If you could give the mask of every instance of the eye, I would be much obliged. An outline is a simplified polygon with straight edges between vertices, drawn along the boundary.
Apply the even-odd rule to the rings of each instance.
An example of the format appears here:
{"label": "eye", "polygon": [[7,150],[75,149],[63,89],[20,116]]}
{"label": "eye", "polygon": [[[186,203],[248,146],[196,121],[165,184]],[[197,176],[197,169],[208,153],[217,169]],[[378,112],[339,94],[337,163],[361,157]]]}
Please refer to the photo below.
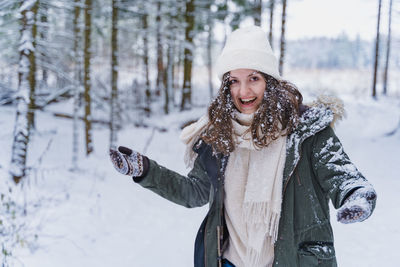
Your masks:
{"label": "eye", "polygon": [[235,79],[233,79],[229,81],[229,85],[232,85],[237,83],[237,80]]}
{"label": "eye", "polygon": [[251,76],[250,79],[250,81],[258,81],[260,78],[257,76]]}

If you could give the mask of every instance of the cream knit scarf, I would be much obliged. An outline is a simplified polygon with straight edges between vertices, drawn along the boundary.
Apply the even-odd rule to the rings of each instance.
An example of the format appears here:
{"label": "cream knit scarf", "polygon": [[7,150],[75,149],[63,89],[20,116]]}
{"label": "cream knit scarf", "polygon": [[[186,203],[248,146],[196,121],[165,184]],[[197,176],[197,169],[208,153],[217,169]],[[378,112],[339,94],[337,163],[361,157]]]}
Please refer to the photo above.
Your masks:
{"label": "cream knit scarf", "polygon": [[[235,117],[232,121],[236,148],[231,154],[228,161],[225,179],[225,188],[227,192],[230,186],[235,187],[235,184],[241,183],[240,187],[232,191],[239,191],[235,197],[225,205],[226,216],[229,217],[228,229],[232,235],[230,235],[230,243],[235,249],[228,248],[227,255],[233,254],[233,257],[239,259],[241,263],[235,263],[239,266],[243,265],[247,267],[271,266],[273,259],[273,252],[274,244],[277,238],[280,215],[281,211],[283,171],[286,157],[286,135],[271,142],[268,146],[261,149],[254,146],[249,129],[254,115],[236,112]],[[208,122],[207,116],[203,116],[196,122],[186,127],[179,138],[188,145],[185,156],[185,162],[188,166],[192,166],[196,156],[191,149]]]}
{"label": "cream knit scarf", "polygon": [[[225,187],[226,191],[236,192],[229,187],[235,187],[239,183],[244,185],[242,189],[243,193],[236,193],[235,199],[230,199],[234,202],[236,198],[238,202],[233,204],[239,207],[232,207],[232,202],[229,204],[230,208],[226,210],[233,224],[242,229],[235,229],[236,233],[242,231],[242,234],[238,234],[240,241],[231,240],[231,242],[244,243],[246,250],[245,255],[241,255],[240,251],[237,251],[244,266],[258,267],[272,264],[274,244],[277,238],[278,229],[281,210],[282,194],[282,186],[283,172],[286,155],[286,137],[281,137],[273,141],[266,147],[260,149],[254,146],[249,128],[253,119],[253,114],[249,114],[235,113],[235,119],[232,120],[234,133],[236,141],[236,149],[230,156],[227,167],[225,182]],[[235,245],[236,249],[241,246]]]}

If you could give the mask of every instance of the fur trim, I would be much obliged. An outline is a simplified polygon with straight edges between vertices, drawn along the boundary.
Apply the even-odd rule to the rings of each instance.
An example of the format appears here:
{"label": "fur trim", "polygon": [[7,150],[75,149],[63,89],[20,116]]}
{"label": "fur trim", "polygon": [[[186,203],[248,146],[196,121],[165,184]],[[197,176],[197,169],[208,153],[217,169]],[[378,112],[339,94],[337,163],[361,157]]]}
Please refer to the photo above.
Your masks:
{"label": "fur trim", "polygon": [[322,106],[331,110],[332,111],[334,116],[332,121],[330,125],[333,129],[337,124],[337,122],[341,120],[347,116],[346,113],[344,106],[344,102],[339,98],[335,96],[331,95],[319,95],[316,100],[307,105],[307,106],[314,107],[318,107]]}

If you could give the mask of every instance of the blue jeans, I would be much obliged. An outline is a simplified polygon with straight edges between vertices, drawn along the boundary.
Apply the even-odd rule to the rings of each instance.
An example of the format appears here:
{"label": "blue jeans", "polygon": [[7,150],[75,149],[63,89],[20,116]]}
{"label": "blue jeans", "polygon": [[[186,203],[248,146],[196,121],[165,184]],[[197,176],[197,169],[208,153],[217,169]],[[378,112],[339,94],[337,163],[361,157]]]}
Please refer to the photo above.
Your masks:
{"label": "blue jeans", "polygon": [[235,267],[231,262],[226,259],[223,259],[222,263],[224,264],[221,266],[226,267]]}

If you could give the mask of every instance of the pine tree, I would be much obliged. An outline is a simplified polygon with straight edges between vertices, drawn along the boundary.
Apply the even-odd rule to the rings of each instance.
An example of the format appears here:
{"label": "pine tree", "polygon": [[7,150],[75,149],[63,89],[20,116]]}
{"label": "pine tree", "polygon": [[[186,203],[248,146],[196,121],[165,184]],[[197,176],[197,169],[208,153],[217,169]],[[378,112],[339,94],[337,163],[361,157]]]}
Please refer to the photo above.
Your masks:
{"label": "pine tree", "polygon": [[164,58],[163,47],[163,42],[161,34],[162,30],[162,22],[161,15],[162,9],[161,2],[162,1],[158,0],[156,2],[157,15],[156,13],[156,29],[157,51],[157,75],[156,86],[156,90],[155,94],[160,97],[162,90],[163,92],[165,87],[164,84],[165,73],[164,67],[163,56]]}
{"label": "pine tree", "polygon": [[389,16],[388,29],[388,33],[386,49],[386,57],[384,74],[383,81],[383,94],[386,95],[387,93],[388,74],[389,70],[390,49],[391,47],[391,33],[392,15],[392,0],[390,0],[389,7]]}
{"label": "pine tree", "polygon": [[146,116],[149,117],[151,113],[151,92],[150,88],[149,59],[149,47],[147,35],[148,29],[148,15],[145,10],[145,12],[141,15],[142,28],[145,33],[144,32],[143,39],[143,51],[144,49],[143,61],[145,69],[145,106],[144,108]]}
{"label": "pine tree", "polygon": [[261,26],[262,12],[262,0],[254,0],[254,24],[258,26]]}
{"label": "pine tree", "polygon": [[[42,28],[39,32],[40,38],[45,44],[47,42],[48,30],[49,27],[48,22],[48,5],[46,4],[41,3],[39,10],[40,20],[40,24],[43,29]],[[46,67],[42,67],[42,76],[40,88],[45,88],[47,87],[48,75],[48,70]],[[40,56],[44,62],[48,63],[48,58],[46,54],[43,50],[40,54]]]}
{"label": "pine tree", "polygon": [[270,7],[269,5],[270,13],[270,21],[269,28],[269,32],[268,39],[272,49],[273,47],[273,20],[275,0],[270,0]]}
{"label": "pine tree", "polygon": [[15,183],[19,183],[22,178],[26,175],[26,162],[31,129],[34,117],[33,113],[36,82],[35,78],[36,74],[35,49],[36,45],[36,19],[38,7],[38,1],[27,1],[21,1],[20,13],[21,35],[18,49],[20,52],[18,76],[19,76],[17,102],[17,107],[16,118],[13,135],[14,137],[12,148],[11,162],[10,167],[10,174]]}
{"label": "pine tree", "polygon": [[378,0],[379,4],[378,10],[377,27],[377,33],[375,43],[375,52],[374,67],[373,78],[372,93],[372,97],[374,98],[378,97],[376,95],[376,93],[377,76],[379,61],[378,63],[379,57],[379,49],[380,29],[380,25],[381,5],[381,0]]}
{"label": "pine tree", "polygon": [[84,92],[85,111],[84,116],[85,128],[86,150],[87,156],[93,152],[92,134],[91,101],[91,80],[90,69],[91,63],[90,65],[91,55],[91,24],[92,4],[92,0],[85,0],[84,15],[85,13],[84,40]]}
{"label": "pine tree", "polygon": [[118,118],[117,114],[118,94],[118,8],[119,0],[112,0],[112,20],[111,25],[112,23],[111,32],[111,91],[110,104],[111,108],[110,121],[110,148],[114,147],[116,146],[117,138]]}
{"label": "pine tree", "polygon": [[73,15],[73,38],[74,40],[73,47],[74,75],[74,85],[73,94],[74,98],[73,109],[73,121],[72,156],[72,163],[73,169],[77,169],[79,145],[78,137],[79,139],[78,129],[78,125],[79,117],[78,119],[80,104],[80,95],[82,92],[82,77],[81,73],[82,69],[82,58],[80,54],[81,44],[80,16],[81,10],[81,6],[82,0],[74,0]]}
{"label": "pine tree", "polygon": [[189,108],[191,104],[192,82],[192,74],[193,54],[193,50],[194,46],[193,42],[195,22],[194,18],[195,16],[195,0],[186,0],[186,9],[184,17],[185,21],[185,42],[186,42],[184,50],[184,73],[182,89],[182,96],[180,109],[184,110]]}
{"label": "pine tree", "polygon": [[214,30],[213,23],[214,18],[211,10],[211,6],[213,2],[214,1],[208,1],[207,4],[208,15],[207,16],[207,26],[208,31],[206,32],[208,33],[207,38],[207,58],[208,78],[208,83],[210,95],[210,100],[214,99],[213,98],[214,93],[212,79],[212,75],[213,71],[212,66],[212,52],[213,32],[213,28]]}
{"label": "pine tree", "polygon": [[285,36],[286,18],[286,12],[287,0],[282,0],[282,10],[281,29],[281,34],[280,49],[279,68],[280,75],[283,75],[283,68],[286,45]]}

